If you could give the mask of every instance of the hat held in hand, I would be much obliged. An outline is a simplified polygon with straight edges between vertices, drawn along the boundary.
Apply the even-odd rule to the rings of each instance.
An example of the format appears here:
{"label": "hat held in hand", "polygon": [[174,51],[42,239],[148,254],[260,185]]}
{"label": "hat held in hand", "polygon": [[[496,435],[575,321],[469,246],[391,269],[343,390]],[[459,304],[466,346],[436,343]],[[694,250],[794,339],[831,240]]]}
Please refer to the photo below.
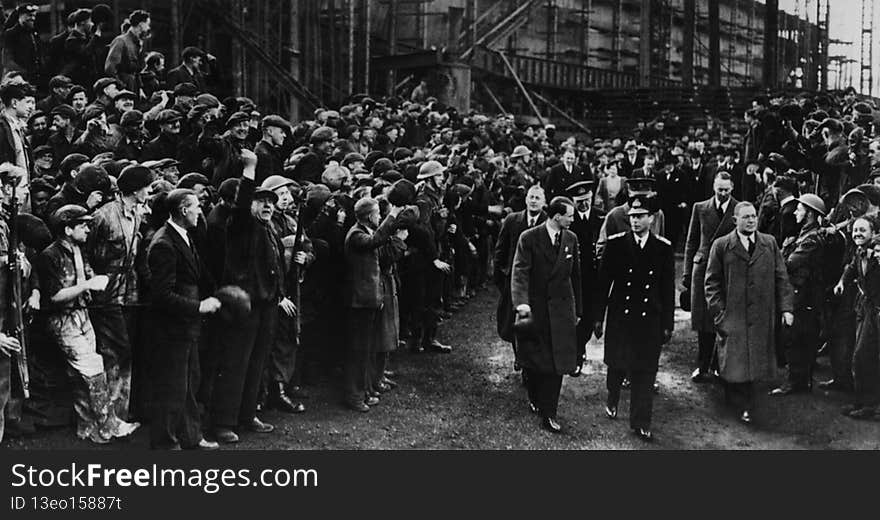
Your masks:
{"label": "hat held in hand", "polygon": [[222,304],[219,315],[224,321],[235,321],[244,319],[251,310],[251,302],[249,294],[238,286],[227,285],[218,289],[214,295]]}

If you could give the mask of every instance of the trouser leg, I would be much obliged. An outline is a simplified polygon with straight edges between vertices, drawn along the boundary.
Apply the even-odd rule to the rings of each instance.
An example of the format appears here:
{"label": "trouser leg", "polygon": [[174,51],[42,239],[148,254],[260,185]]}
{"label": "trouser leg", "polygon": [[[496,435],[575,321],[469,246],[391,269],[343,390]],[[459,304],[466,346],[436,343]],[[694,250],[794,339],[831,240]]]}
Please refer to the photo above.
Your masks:
{"label": "trouser leg", "polygon": [[558,405],[562,382],[562,377],[554,374],[533,374],[537,378],[536,385],[537,403],[542,417],[555,419],[557,415]]}
{"label": "trouser leg", "polygon": [[0,355],[0,444],[3,441],[5,425],[5,408],[10,396],[11,388],[11,357]]}
{"label": "trouser leg", "polygon": [[716,356],[714,355],[715,351],[715,341],[716,337],[715,332],[698,331],[698,357],[697,361],[699,369],[704,372],[711,370],[717,370],[718,365]]}
{"label": "trouser leg", "polygon": [[256,306],[258,313],[256,324],[257,330],[254,339],[254,344],[248,360],[238,416],[238,423],[247,423],[256,416],[257,405],[259,397],[260,387],[269,352],[274,341],[278,319],[278,306],[273,302],[261,303]]}
{"label": "trouser leg", "polygon": [[225,324],[218,332],[218,366],[213,385],[210,408],[211,422],[213,427],[233,428],[238,425],[245,383],[258,332],[260,320],[260,309],[258,304],[240,321],[234,324]]}
{"label": "trouser leg", "polygon": [[811,311],[798,311],[795,315],[795,320],[790,341],[787,346],[786,355],[789,368],[789,384],[800,387],[809,387],[812,383],[812,369],[818,347],[820,329],[819,316],[817,312]]}
{"label": "trouser leg", "polygon": [[656,371],[648,370],[634,370],[630,372],[631,383],[630,416],[630,428],[650,429],[652,417],[652,409],[654,393],[653,387]]}
{"label": "trouser leg", "polygon": [[611,408],[616,408],[619,402],[621,389],[622,384],[627,375],[627,371],[625,370],[608,367],[606,377],[606,387],[608,392],[607,401],[607,405]]}
{"label": "trouser leg", "polygon": [[369,356],[372,349],[372,339],[375,333],[376,318],[378,311],[374,309],[350,309],[348,318],[349,332],[343,378],[344,386],[343,390],[346,401],[350,403],[362,402],[366,398],[370,377]]}
{"label": "trouser leg", "polygon": [[859,326],[857,336],[857,341],[853,357],[853,375],[856,403],[867,406],[877,404],[878,385],[880,387],[880,366],[878,366],[878,338],[877,316],[872,313],[866,313]]}
{"label": "trouser leg", "polygon": [[279,383],[288,384],[292,379],[296,365],[297,351],[296,339],[293,335],[294,324],[293,320],[296,319],[285,315],[279,315],[277,322],[277,332],[273,341],[269,355],[269,361],[267,365],[267,381],[271,383]]}
{"label": "trouser leg", "polygon": [[89,313],[96,338],[96,349],[103,359],[110,394],[109,399],[116,415],[124,419],[128,416],[129,401],[131,385],[132,352],[128,329],[129,324],[125,316],[121,305],[114,305]]}
{"label": "trouser leg", "polygon": [[830,325],[830,362],[834,380],[839,382],[846,386],[852,386],[853,380],[853,370],[852,363],[856,340],[856,332],[858,327],[856,317],[851,307],[845,308],[842,302],[832,315],[832,321]]}

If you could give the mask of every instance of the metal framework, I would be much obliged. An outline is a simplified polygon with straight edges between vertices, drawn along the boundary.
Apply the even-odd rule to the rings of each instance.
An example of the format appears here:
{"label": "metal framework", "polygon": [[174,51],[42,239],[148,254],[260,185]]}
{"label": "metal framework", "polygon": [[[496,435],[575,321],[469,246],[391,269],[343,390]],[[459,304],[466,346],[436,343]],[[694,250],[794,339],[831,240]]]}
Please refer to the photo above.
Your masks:
{"label": "metal framework", "polygon": [[874,45],[873,36],[874,12],[874,0],[862,0],[861,6],[860,61],[860,91],[864,94],[873,94],[872,70],[873,66],[873,49]]}

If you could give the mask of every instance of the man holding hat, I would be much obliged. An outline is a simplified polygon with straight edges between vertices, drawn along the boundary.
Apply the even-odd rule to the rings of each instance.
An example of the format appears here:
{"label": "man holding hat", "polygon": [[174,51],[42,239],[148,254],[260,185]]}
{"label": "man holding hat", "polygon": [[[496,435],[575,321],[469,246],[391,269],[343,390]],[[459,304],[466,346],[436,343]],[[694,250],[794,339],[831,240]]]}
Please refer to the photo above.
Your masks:
{"label": "man holding hat", "polygon": [[142,160],[146,161],[177,157],[177,150],[180,140],[182,114],[170,109],[165,109],[159,112],[156,120],[159,124],[160,134],[155,138],[144,146]]}
{"label": "man holding hat", "polygon": [[571,198],[575,205],[574,221],[569,229],[577,235],[580,253],[580,269],[581,293],[585,299],[583,307],[582,318],[577,327],[578,362],[575,371],[569,374],[574,377],[579,377],[585,358],[585,348],[593,333],[592,328],[595,322],[594,310],[586,299],[595,292],[598,282],[598,273],[599,259],[596,255],[596,246],[600,230],[605,218],[604,212],[591,206],[596,182],[584,180],[570,185],[566,191],[567,196]]}
{"label": "man holding hat", "polygon": [[801,227],[797,238],[782,248],[782,253],[793,292],[794,324],[783,334],[783,343],[788,369],[788,379],[786,383],[772,391],[770,395],[787,395],[802,392],[809,392],[812,387],[812,370],[820,340],[821,316],[825,298],[825,262],[824,258],[825,244],[824,233],[820,231],[820,218],[827,216],[824,201],[818,196],[810,193],[799,196],[795,214],[796,221]]}
{"label": "man holding hat", "polygon": [[256,182],[260,183],[272,176],[283,176],[284,170],[284,159],[288,156],[284,152],[288,149],[283,146],[291,129],[290,124],[280,116],[274,115],[268,115],[263,118],[261,122],[262,139],[253,150],[258,157]]}
{"label": "man holding hat", "polygon": [[95,301],[103,308],[90,312],[99,350],[103,358],[113,399],[111,403],[119,417],[128,418],[132,370],[132,346],[136,340],[134,327],[137,320],[135,306],[138,302],[137,273],[135,269],[135,258],[139,248],[139,232],[142,221],[143,206],[147,201],[148,188],[152,180],[152,172],[143,166],[131,165],[123,169],[117,181],[121,197],[100,207],[94,214],[86,250],[95,273],[107,276],[109,281],[105,290],[95,295]]}
{"label": "man holding hat", "polygon": [[95,100],[86,107],[85,111],[92,107],[99,107],[106,110],[111,106],[116,95],[122,87],[122,83],[117,79],[110,77],[103,77],[94,82],[93,89]]}
{"label": "man holding hat", "polygon": [[651,225],[658,208],[655,198],[640,194],[631,197],[627,211],[631,229],[611,236],[601,259],[596,304],[597,311],[594,332],[598,338],[603,334],[603,318],[607,309],[607,320],[604,361],[607,366],[607,384],[608,394],[605,412],[608,418],[616,419],[621,387],[626,377],[631,381],[629,424],[634,433],[645,442],[654,439],[651,431],[653,390],[662,345],[670,341],[674,326],[675,295],[674,282],[674,256],[670,241],[651,232]]}

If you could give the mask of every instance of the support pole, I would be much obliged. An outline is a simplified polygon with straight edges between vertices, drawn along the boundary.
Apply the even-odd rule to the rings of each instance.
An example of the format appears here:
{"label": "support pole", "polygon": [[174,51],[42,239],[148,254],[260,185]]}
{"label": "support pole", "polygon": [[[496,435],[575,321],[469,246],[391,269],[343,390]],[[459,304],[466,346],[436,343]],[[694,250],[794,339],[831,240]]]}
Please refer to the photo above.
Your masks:
{"label": "support pole", "polygon": [[719,0],[708,0],[708,18],[709,40],[709,87],[721,87],[721,64],[720,41],[720,25]]}
{"label": "support pole", "polygon": [[489,87],[485,82],[480,82],[480,84],[483,88],[490,98],[494,103],[502,115],[508,115],[508,113],[495,95]]}
{"label": "support pole", "polygon": [[173,56],[170,62],[174,63],[178,62],[175,60],[182,60],[181,53],[181,31],[180,8],[180,0],[171,0],[171,6],[172,54]]}
{"label": "support pole", "polygon": [[695,20],[696,0],[683,0],[684,15],[683,30],[682,57],[682,66],[681,71],[683,85],[688,88],[693,86],[694,44]]}
{"label": "support pole", "polygon": [[585,133],[589,134],[591,133],[588,128],[551,102],[536,92],[531,92],[535,97],[549,106],[553,110],[569,122],[577,127]]}
{"label": "support pole", "polygon": [[652,0],[641,0],[639,48],[639,86],[645,88],[650,87],[650,80],[652,64],[652,44],[651,31],[653,23],[653,19]]}
{"label": "support pole", "polygon": [[777,61],[778,49],[779,9],[779,4],[778,0],[766,0],[765,5],[764,49],[763,83],[765,87],[772,88],[776,87],[778,83],[778,74]]}
{"label": "support pole", "polygon": [[[349,9],[348,14],[348,94],[352,96],[355,92],[354,78],[355,76],[354,70],[355,40],[356,0],[347,0]],[[295,0],[292,0],[293,3],[299,3]]]}
{"label": "support pole", "polygon": [[364,0],[365,21],[364,25],[365,29],[365,60],[364,83],[364,92],[369,94],[370,90],[370,60],[371,52],[370,47],[371,33],[370,6],[371,2],[368,0]]}
{"label": "support pole", "polygon": [[531,108],[537,117],[542,127],[545,123],[544,119],[537,107],[534,103],[527,89],[526,89],[504,53],[499,51],[494,51],[500,56],[506,67],[515,81],[518,87],[525,97]]}
{"label": "support pole", "polygon": [[[388,36],[389,48],[389,55],[392,56],[396,54],[397,42],[397,27],[398,5],[398,0],[389,0],[389,10],[388,14],[389,20],[389,32]],[[394,86],[396,82],[396,71],[393,67],[388,69],[387,83],[388,95],[391,96],[395,95]]]}
{"label": "support pole", "polygon": [[[291,0],[289,16],[290,26],[289,42],[290,50],[290,67],[291,75],[295,80],[299,81],[300,77],[300,52],[299,48],[300,42],[300,22],[299,1]],[[291,92],[289,104],[290,108],[290,120],[295,122],[299,120],[300,105],[297,97]]]}

